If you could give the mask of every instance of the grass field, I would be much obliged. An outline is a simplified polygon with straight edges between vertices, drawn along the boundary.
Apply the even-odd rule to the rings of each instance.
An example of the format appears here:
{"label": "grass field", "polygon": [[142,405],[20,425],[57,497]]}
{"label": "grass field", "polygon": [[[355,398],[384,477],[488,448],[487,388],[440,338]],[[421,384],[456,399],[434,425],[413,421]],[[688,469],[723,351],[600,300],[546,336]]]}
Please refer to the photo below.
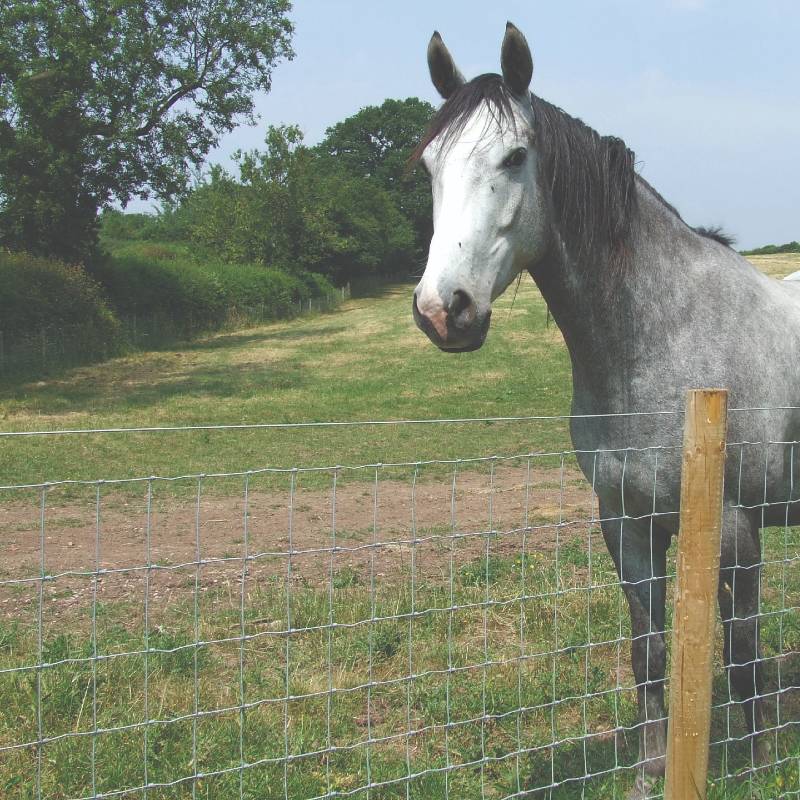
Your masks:
{"label": "grass field", "polygon": [[[175,350],[141,354],[71,371],[58,378],[8,389],[0,397],[3,429],[70,428],[416,418],[481,417],[569,413],[570,389],[568,356],[557,328],[545,326],[545,305],[530,282],[522,286],[512,310],[512,292],[497,303],[488,344],[478,353],[455,356],[440,353],[414,327],[410,311],[410,286],[393,287],[375,298],[352,300],[333,313],[213,336]],[[181,474],[257,468],[385,462],[519,452],[535,448],[562,449],[568,445],[566,425],[522,425],[518,424],[420,428],[366,428],[331,431],[284,431],[121,435],[1,442],[0,483]]]}
{"label": "grass field", "polygon": [[800,270],[800,254],[794,253],[760,256],[749,256],[748,259],[757,267],[762,271],[771,276],[780,279],[796,271]]}
{"label": "grass field", "polygon": [[[628,766],[636,761],[635,694],[629,663],[630,623],[593,515],[593,497],[570,460],[534,456],[475,464],[383,467],[351,473],[298,473],[49,489],[6,493],[0,511],[4,549],[0,580],[0,797],[81,798],[151,785],[123,796],[156,798],[432,798],[622,798],[633,780]],[[524,282],[512,306],[512,291],[496,304],[488,345],[473,355],[447,356],[435,350],[410,322],[410,287],[395,287],[329,314],[209,337],[182,348],[124,358],[3,391],[0,429],[9,430],[254,422],[568,414],[570,389],[568,354],[534,287]],[[448,426],[242,432],[194,432],[0,440],[0,483],[188,474],[276,467],[348,465],[568,450],[566,424],[552,421]],[[800,529],[767,531],[762,606],[768,692],[800,685],[800,582],[796,579]],[[774,744],[781,765],[749,780],[716,783],[708,797],[765,800],[800,793],[795,690],[783,693]],[[730,707],[727,681],[717,664],[712,740],[731,740],[712,749],[713,774],[736,772],[749,764],[740,711]],[[42,748],[1,749],[38,739],[52,739]],[[763,268],[789,273],[800,265],[782,263]]]}

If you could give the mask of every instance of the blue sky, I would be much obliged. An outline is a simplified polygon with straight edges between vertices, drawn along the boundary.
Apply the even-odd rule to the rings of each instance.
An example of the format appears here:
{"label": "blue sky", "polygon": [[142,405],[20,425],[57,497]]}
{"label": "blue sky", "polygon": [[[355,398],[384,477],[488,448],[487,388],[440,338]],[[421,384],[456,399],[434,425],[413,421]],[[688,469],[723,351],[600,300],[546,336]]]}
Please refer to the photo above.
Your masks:
{"label": "blue sky", "polygon": [[272,92],[256,100],[261,119],[257,128],[241,127],[225,138],[210,160],[227,163],[234,149],[259,147],[267,124],[298,122],[310,144],[320,140],[327,126],[383,99],[413,96],[439,103],[426,72],[425,51],[431,32],[438,28],[466,77],[499,69],[499,49],[507,18],[526,34],[534,56],[533,91],[606,134],[619,135],[636,151],[639,171],[693,224],[722,224],[735,235],[741,248],[800,238],[800,4],[794,0],[562,0],[558,3],[529,0],[436,0],[389,3],[378,0],[297,0],[294,9],[296,59],[275,69]]}

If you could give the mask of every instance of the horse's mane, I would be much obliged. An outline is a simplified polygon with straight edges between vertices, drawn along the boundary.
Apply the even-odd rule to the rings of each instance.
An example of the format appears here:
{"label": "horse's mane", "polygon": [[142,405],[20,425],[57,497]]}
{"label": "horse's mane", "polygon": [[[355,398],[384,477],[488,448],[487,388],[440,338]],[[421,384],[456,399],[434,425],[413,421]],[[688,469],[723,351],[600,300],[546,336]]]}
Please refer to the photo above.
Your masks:
{"label": "horse's mane", "polygon": [[[635,188],[635,156],[622,139],[611,136],[602,136],[580,120],[535,95],[531,95],[534,120],[533,135],[539,157],[540,178],[549,193],[554,215],[556,231],[568,256],[581,264],[599,250],[607,257],[612,267],[623,267],[629,250],[628,241],[638,211]],[[517,125],[513,109],[514,97],[499,74],[484,74],[460,86],[440,108],[411,157],[412,162],[418,160],[431,142],[441,136],[441,146],[445,149],[459,137],[473,113],[484,103],[488,106],[491,120],[500,125]],[[730,246],[733,240],[717,228],[696,228],[698,234]],[[680,218],[676,209],[661,198],[667,208]]]}

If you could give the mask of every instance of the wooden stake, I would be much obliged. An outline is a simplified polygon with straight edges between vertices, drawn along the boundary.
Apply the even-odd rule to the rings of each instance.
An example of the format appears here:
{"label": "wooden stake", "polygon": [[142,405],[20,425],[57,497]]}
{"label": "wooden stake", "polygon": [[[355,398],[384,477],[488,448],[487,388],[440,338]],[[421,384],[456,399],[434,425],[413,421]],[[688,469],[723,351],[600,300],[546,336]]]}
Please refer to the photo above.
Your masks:
{"label": "wooden stake", "polygon": [[712,677],[720,551],[727,414],[727,391],[718,389],[688,391],[686,402],[680,512],[680,528],[677,561],[677,581],[674,606],[665,800],[705,800],[709,751]]}

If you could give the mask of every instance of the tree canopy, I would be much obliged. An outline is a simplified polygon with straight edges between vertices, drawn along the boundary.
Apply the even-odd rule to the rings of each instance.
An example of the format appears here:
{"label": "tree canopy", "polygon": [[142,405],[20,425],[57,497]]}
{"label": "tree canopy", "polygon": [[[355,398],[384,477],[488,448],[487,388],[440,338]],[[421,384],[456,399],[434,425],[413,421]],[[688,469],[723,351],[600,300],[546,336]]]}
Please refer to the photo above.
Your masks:
{"label": "tree canopy", "polygon": [[280,126],[267,129],[264,149],[238,154],[239,179],[218,166],[211,169],[208,180],[196,188],[183,204],[179,213],[190,219],[190,236],[201,246],[230,262],[252,261],[281,266],[289,270],[318,272],[341,284],[357,276],[405,271],[413,262],[414,234],[411,224],[397,206],[391,194],[376,182],[360,178],[334,159],[324,163],[318,151],[302,145],[302,134],[297,126]]}
{"label": "tree canopy", "polygon": [[73,261],[86,260],[95,246],[97,212],[114,200],[124,204],[134,196],[170,199],[180,194],[220,135],[253,118],[253,93],[270,90],[272,69],[279,60],[292,57],[289,0],[7,0],[0,5],[0,245]]}
{"label": "tree canopy", "polygon": [[432,211],[430,185],[426,177],[408,167],[408,161],[436,109],[428,103],[413,97],[402,100],[388,99],[379,106],[369,106],[327,129],[325,138],[315,149],[322,155],[336,160],[339,166],[355,177],[373,180],[391,196],[398,208],[413,226],[418,253],[426,252],[432,233]]}

